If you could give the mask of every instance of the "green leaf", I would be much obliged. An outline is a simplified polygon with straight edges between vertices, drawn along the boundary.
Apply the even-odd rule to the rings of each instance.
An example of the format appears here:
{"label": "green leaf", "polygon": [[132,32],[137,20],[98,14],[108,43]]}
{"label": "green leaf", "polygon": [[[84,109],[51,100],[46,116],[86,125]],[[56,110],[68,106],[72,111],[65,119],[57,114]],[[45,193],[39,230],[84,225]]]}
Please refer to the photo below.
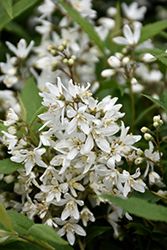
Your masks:
{"label": "green leaf", "polygon": [[1,136],[5,135],[1,132],[2,131],[3,131],[7,132],[8,128],[8,127],[4,125],[4,124],[0,122],[0,137]]}
{"label": "green leaf", "polygon": [[0,221],[6,229],[7,229],[11,231],[13,231],[12,221],[11,220],[6,210],[1,202],[0,203]]}
{"label": "green leaf", "polygon": [[144,111],[140,113],[136,119],[134,123],[135,127],[147,114],[148,113],[155,108],[156,108],[156,104],[153,104],[153,105],[144,110],[142,110]]}
{"label": "green leaf", "polygon": [[112,229],[110,228],[112,227],[105,227],[99,226],[101,227],[97,226],[93,226],[89,228],[87,234],[86,241],[87,243],[94,239],[96,237]]}
{"label": "green leaf", "polygon": [[104,54],[105,56],[105,46],[103,42],[96,31],[95,30],[93,26],[88,22],[88,20],[84,18],[76,11],[70,6],[64,2],[60,0],[57,0],[57,1],[68,13],[74,20],[76,22],[80,25],[89,36],[95,43]]}
{"label": "green leaf", "polygon": [[25,108],[24,104],[21,97],[19,93],[18,94],[19,102],[21,109],[21,117],[23,121],[27,121],[27,112]]}
{"label": "green leaf", "polygon": [[34,239],[47,241],[56,243],[57,244],[64,245],[68,245],[68,243],[64,240],[50,227],[46,225],[42,224],[34,224],[30,229],[29,227],[28,234],[31,235]]}
{"label": "green leaf", "polygon": [[130,222],[126,227],[128,229],[133,228],[137,230],[134,232],[134,233],[142,235],[147,235],[151,234],[151,231],[147,228],[145,228],[147,227],[139,223]]}
{"label": "green leaf", "polygon": [[6,28],[4,29],[11,33],[13,33],[13,34],[25,39],[26,39],[27,42],[31,41],[31,37],[29,35],[27,31],[26,33],[26,30],[19,24],[13,21],[11,21],[7,24],[6,24],[4,28]]}
{"label": "green leaf", "polygon": [[12,3],[14,1],[10,0],[7,0],[3,1],[5,0],[0,0],[0,4],[4,7],[10,18],[12,18],[13,10],[13,9],[12,6],[13,8]]}
{"label": "green leaf", "polygon": [[29,228],[33,226],[34,224],[34,222],[27,217],[22,214],[15,211],[9,210],[7,212],[11,220],[13,225],[13,229],[19,234],[24,236],[28,236],[28,232]]}
{"label": "green leaf", "polygon": [[0,173],[6,174],[11,173],[17,170],[18,169],[22,168],[24,166],[20,163],[13,162],[8,158],[6,159],[0,160]]}
{"label": "green leaf", "polygon": [[153,204],[139,198],[132,197],[132,198],[123,199],[119,197],[105,194],[104,195],[100,195],[100,197],[104,198],[115,204],[131,214],[144,218],[148,220],[157,221],[167,222],[167,208],[161,205]]}
{"label": "green leaf", "polygon": [[[3,246],[3,245],[0,246],[0,250],[44,250],[44,248],[40,247],[30,243],[24,242],[15,241],[14,243],[11,243]],[[58,250],[57,248],[56,250]]]}
{"label": "green leaf", "polygon": [[43,106],[39,107],[39,108],[35,113],[32,118],[30,122],[30,124],[31,126],[33,122],[37,119],[39,114],[40,114],[47,110],[47,108],[48,107]]}
{"label": "green leaf", "polygon": [[132,192],[129,197],[132,198],[130,197],[134,197],[142,199],[152,203],[155,203],[161,199],[158,195],[156,195],[149,190],[146,189],[144,193],[142,193],[135,191]]}
{"label": "green leaf", "polygon": [[[43,1],[41,0],[22,0],[13,5],[13,13],[12,17],[13,19],[17,17],[22,13],[28,9],[29,8],[38,3],[40,3]],[[5,11],[0,17],[0,30],[2,30],[2,29],[6,24],[10,22],[11,18],[9,16]],[[1,0],[4,2],[7,0]]]}
{"label": "green leaf", "polygon": [[141,94],[144,96],[149,99],[155,103],[160,106],[167,112],[167,104],[152,97],[144,94]]}
{"label": "green leaf", "polygon": [[30,122],[32,119],[32,118],[36,112],[41,106],[42,99],[39,95],[39,89],[38,89],[36,84],[32,76],[26,83],[23,88],[21,93],[21,97],[24,105],[27,112],[27,123],[30,124]]}
{"label": "green leaf", "polygon": [[149,38],[150,38],[156,35],[162,31],[163,30],[167,28],[167,20],[161,20],[163,21],[158,21],[144,26],[143,28],[142,26],[141,32],[141,36],[139,42],[140,43],[141,43]]}

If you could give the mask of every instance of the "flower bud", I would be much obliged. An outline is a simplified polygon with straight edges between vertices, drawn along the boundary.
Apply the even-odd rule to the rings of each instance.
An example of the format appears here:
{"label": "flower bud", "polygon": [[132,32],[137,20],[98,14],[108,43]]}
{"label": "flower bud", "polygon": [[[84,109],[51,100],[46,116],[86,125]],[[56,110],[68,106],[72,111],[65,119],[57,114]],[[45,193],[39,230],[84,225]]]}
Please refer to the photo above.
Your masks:
{"label": "flower bud", "polygon": [[153,119],[154,122],[158,122],[159,124],[160,120],[160,115],[156,115],[158,116],[154,116]]}
{"label": "flower bud", "polygon": [[159,123],[158,122],[154,122],[153,125],[156,129],[157,128],[159,127]]}
{"label": "flower bud", "polygon": [[113,75],[117,72],[113,69],[105,69],[107,70],[103,70],[101,73],[101,76],[104,77],[114,76]]}
{"label": "flower bud", "polygon": [[137,153],[138,157],[139,156],[143,155],[143,151],[140,149],[138,149],[136,153]]}
{"label": "flower bud", "polygon": [[66,58],[64,58],[63,61],[64,64],[67,64],[68,63],[68,59]]}
{"label": "flower bud", "polygon": [[145,133],[144,136],[145,140],[149,141],[152,140],[153,140],[153,138],[151,134],[147,133]]}
{"label": "flower bud", "polygon": [[125,57],[122,59],[122,63],[126,65],[130,62],[130,58],[129,57]]}
{"label": "flower bud", "polygon": [[144,133],[148,132],[150,130],[148,128],[144,126],[144,127],[141,128],[141,132]]}
{"label": "flower bud", "polygon": [[134,85],[136,85],[138,82],[136,78],[132,78],[131,80],[131,84]]}
{"label": "flower bud", "polygon": [[71,59],[76,60],[76,56],[74,54],[73,56],[72,54]]}
{"label": "flower bud", "polygon": [[62,52],[64,50],[64,46],[62,45],[63,44],[59,45],[57,49],[58,49],[58,51]]}
{"label": "flower bud", "polygon": [[121,66],[121,62],[120,61],[117,57],[113,56],[112,56],[107,59],[109,60],[107,60],[110,66],[116,68]]}
{"label": "flower bud", "polygon": [[136,164],[134,165],[139,165],[143,162],[143,158],[141,157],[137,157],[139,158],[136,158],[134,162]]}
{"label": "flower bud", "polygon": [[12,175],[8,175],[4,177],[4,181],[8,184],[13,182],[14,178],[14,176]]}
{"label": "flower bud", "polygon": [[65,39],[62,43],[62,46],[66,47],[67,45],[67,41]]}
{"label": "flower bud", "polygon": [[74,61],[71,57],[68,61],[68,63],[71,67],[74,63]]}

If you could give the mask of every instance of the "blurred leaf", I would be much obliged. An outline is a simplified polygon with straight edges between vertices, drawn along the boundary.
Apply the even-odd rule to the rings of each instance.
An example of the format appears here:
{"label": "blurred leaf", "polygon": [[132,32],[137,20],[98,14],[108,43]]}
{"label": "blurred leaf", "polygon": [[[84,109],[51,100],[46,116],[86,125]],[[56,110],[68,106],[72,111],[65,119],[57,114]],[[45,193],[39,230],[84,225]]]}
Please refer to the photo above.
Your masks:
{"label": "blurred leaf", "polygon": [[[22,13],[28,9],[29,8],[38,3],[40,3],[43,1],[41,0],[20,0],[20,1],[14,4],[13,7],[13,14],[12,19],[13,19],[17,17]],[[9,16],[5,11],[0,17],[0,30],[2,30],[2,29],[6,24],[10,22],[11,18]],[[1,0],[4,2],[7,0]]]}
{"label": "blurred leaf", "polygon": [[13,162],[9,159],[11,158],[7,158],[7,159],[0,160],[0,173],[6,174],[11,173],[17,170],[18,169],[22,168],[24,166],[20,163]]}
{"label": "blurred leaf", "polygon": [[4,7],[10,18],[12,18],[13,12],[13,6],[12,5],[13,1],[11,0],[0,0],[0,4]]}
{"label": "blurred leaf", "polygon": [[19,234],[23,235],[24,236],[28,236],[28,232],[29,228],[33,226],[34,224],[34,222],[27,217],[22,214],[15,211],[9,210],[7,212],[11,220],[13,225],[13,229]]}
{"label": "blurred leaf", "polygon": [[160,221],[167,222],[167,208],[161,205],[153,204],[139,198],[132,197],[132,198],[123,199],[119,197],[105,194],[104,195],[100,195],[100,197],[104,198],[115,204],[131,214],[144,218],[148,220],[156,221]]}
{"label": "blurred leaf", "polygon": [[21,93],[21,97],[24,105],[27,112],[27,122],[29,125],[32,118],[36,112],[41,106],[42,99],[39,95],[39,89],[38,89],[36,84],[32,76],[26,83],[23,88]]}
{"label": "blurred leaf", "polygon": [[147,235],[151,234],[151,230],[150,230],[145,226],[139,223],[131,222],[126,226],[127,229],[134,228],[136,231],[134,233],[142,235]]}
{"label": "blurred leaf", "polygon": [[137,125],[146,115],[148,113],[153,109],[156,108],[156,104],[153,104],[153,105],[144,110],[142,110],[144,111],[140,113],[136,119],[134,123],[134,125]]}
{"label": "blurred leaf", "polygon": [[[0,250],[44,250],[44,249],[40,247],[30,243],[17,241],[16,243],[16,241],[13,243],[11,243],[3,246],[3,245],[0,246]],[[56,250],[58,250],[57,248]]]}
{"label": "blurred leaf", "polygon": [[3,131],[7,132],[8,128],[8,127],[4,125],[4,124],[0,122],[0,137],[1,136],[5,135],[1,132],[2,131]]}
{"label": "blurred leaf", "polygon": [[150,38],[156,35],[162,31],[163,30],[167,28],[167,20],[161,20],[163,21],[159,21],[149,24],[148,24],[143,27],[142,26],[141,32],[141,36],[139,42],[140,43],[142,43],[143,42],[149,38]]}
{"label": "blurred leaf", "polygon": [[11,220],[6,210],[1,202],[0,203],[0,221],[6,229],[7,229],[11,231],[13,231],[12,221]]}
{"label": "blurred leaf", "polygon": [[19,36],[20,38],[24,38],[27,42],[31,41],[31,37],[29,35],[21,25],[13,21],[11,21],[7,24],[6,25],[4,28],[6,28],[4,29],[11,33],[15,33],[14,34]]}
{"label": "blurred leaf", "polygon": [[96,237],[106,232],[107,231],[111,230],[111,227],[94,226],[93,226],[89,228],[87,234],[86,241],[87,243],[91,241]]}
{"label": "blurred leaf", "polygon": [[161,199],[161,198],[153,193],[149,190],[146,189],[144,193],[142,193],[135,191],[132,192],[129,197],[132,198],[130,197],[134,197],[142,199],[152,203],[155,203]]}
{"label": "blurred leaf", "polygon": [[93,26],[90,24],[88,20],[84,18],[76,11],[70,6],[64,2],[60,0],[57,0],[57,1],[68,13],[74,20],[76,22],[80,25],[89,36],[95,43],[103,53],[105,56],[105,45],[103,41],[101,39],[98,34],[95,30]]}
{"label": "blurred leaf", "polygon": [[149,99],[155,103],[160,106],[167,112],[167,104],[152,97],[144,94],[141,94],[144,96]]}
{"label": "blurred leaf", "polygon": [[[45,241],[53,242],[58,244],[63,245],[68,245],[68,242],[64,240],[50,227],[46,225],[42,224],[34,224],[33,226],[29,228],[28,233],[30,235],[35,239]],[[65,246],[64,250],[67,247]]]}
{"label": "blurred leaf", "polygon": [[23,121],[27,121],[27,112],[24,105],[23,101],[19,93],[18,94],[19,102],[21,109],[21,117]]}
{"label": "blurred leaf", "polygon": [[33,116],[30,122],[30,125],[32,125],[32,123],[39,117],[37,116],[47,110],[47,107],[43,106],[42,106],[40,107],[39,107]]}

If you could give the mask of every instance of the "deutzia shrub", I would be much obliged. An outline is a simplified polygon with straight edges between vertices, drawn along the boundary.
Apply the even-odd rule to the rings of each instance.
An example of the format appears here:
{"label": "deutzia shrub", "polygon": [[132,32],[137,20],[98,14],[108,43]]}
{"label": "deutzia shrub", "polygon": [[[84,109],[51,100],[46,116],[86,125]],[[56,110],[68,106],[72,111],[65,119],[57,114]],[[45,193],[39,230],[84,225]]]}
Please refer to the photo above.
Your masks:
{"label": "deutzia shrub", "polygon": [[[20,38],[16,46],[10,41],[4,41],[4,46],[9,49],[6,55],[6,62],[0,62],[1,73],[0,108],[0,199],[4,205],[0,204],[0,243],[10,247],[11,242],[15,241],[18,249],[34,246],[39,249],[69,249],[83,250],[108,248],[107,244],[117,248],[136,247],[136,243],[142,246],[140,238],[143,235],[143,242],[149,240],[146,249],[165,244],[159,239],[155,242],[158,233],[166,234],[166,186],[167,182],[165,134],[166,128],[167,95],[165,90],[166,84],[166,52],[156,48],[157,42],[150,39],[156,35],[167,36],[163,31],[167,26],[163,21],[144,27],[142,23],[148,8],[139,2],[133,2],[128,6],[125,2],[116,6],[106,7],[106,16],[99,18],[91,0],[71,0],[65,1],[57,0],[45,0],[36,10],[29,20],[29,29],[35,29],[33,39]],[[19,14],[19,3],[13,6],[10,2],[10,9],[7,4],[1,3],[6,15],[11,15],[12,7]],[[30,5],[24,0],[20,1],[27,9]],[[14,19],[17,15],[13,11]],[[128,239],[134,236],[134,240]]]}

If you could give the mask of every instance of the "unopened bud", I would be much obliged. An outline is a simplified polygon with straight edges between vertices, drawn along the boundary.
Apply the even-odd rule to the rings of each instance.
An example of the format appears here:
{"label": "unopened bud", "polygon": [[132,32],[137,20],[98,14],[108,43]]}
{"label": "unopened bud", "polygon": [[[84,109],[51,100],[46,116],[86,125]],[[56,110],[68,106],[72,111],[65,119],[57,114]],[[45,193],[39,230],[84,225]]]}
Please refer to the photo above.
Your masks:
{"label": "unopened bud", "polygon": [[101,73],[101,76],[104,77],[114,76],[113,75],[117,72],[113,69],[105,69],[107,70],[103,70]]}
{"label": "unopened bud", "polygon": [[122,59],[122,63],[126,65],[130,62],[130,58],[129,57],[125,57]]}
{"label": "unopened bud", "polygon": [[71,67],[74,63],[74,61],[71,57],[68,61],[68,63]]}
{"label": "unopened bud", "polygon": [[17,75],[17,68],[15,67],[13,68],[12,68],[7,71],[8,75],[13,76]]}
{"label": "unopened bud", "polygon": [[64,58],[63,61],[64,64],[67,64],[68,63],[68,59],[66,58]]}
{"label": "unopened bud", "polygon": [[144,126],[144,127],[141,128],[141,132],[144,133],[148,132],[150,130],[148,128]]}
{"label": "unopened bud", "polygon": [[143,158],[141,157],[137,157],[139,158],[136,158],[134,162],[136,164],[134,165],[139,165],[143,162]]}
{"label": "unopened bud", "polygon": [[145,133],[144,136],[145,140],[149,141],[152,140],[153,140],[153,138],[151,134],[147,133]]}
{"label": "unopened bud", "polygon": [[160,123],[159,121],[160,125],[163,125],[163,120],[160,119]]}
{"label": "unopened bud", "polygon": [[50,52],[54,57],[57,53],[55,49],[51,49]]}
{"label": "unopened bud", "polygon": [[107,60],[111,67],[112,67],[116,68],[121,66],[121,62],[120,61],[117,57],[113,56],[112,56],[107,59],[109,60]]}
{"label": "unopened bud", "polygon": [[66,40],[62,42],[62,46],[66,47],[67,45],[67,41]]}
{"label": "unopened bud", "polygon": [[154,122],[158,122],[159,124],[160,120],[160,115],[156,115],[158,116],[154,116],[153,119]]}
{"label": "unopened bud", "polygon": [[159,127],[159,123],[158,122],[154,122],[153,125],[156,129],[157,128]]}
{"label": "unopened bud", "polygon": [[12,175],[8,175],[4,177],[4,181],[8,184],[13,182],[14,178],[14,176]]}
{"label": "unopened bud", "polygon": [[52,45],[48,45],[47,48],[48,51],[50,51],[55,47]]}
{"label": "unopened bud", "polygon": [[134,85],[136,85],[138,82],[136,78],[132,78],[131,80],[131,84]]}
{"label": "unopened bud", "polygon": [[72,54],[71,59],[76,60],[76,56],[74,54],[73,56]]}
{"label": "unopened bud", "polygon": [[58,49],[58,51],[62,52],[64,50],[64,46],[63,45],[59,45],[57,49]]}
{"label": "unopened bud", "polygon": [[16,134],[17,130],[15,126],[10,126],[8,129],[8,133],[13,134],[13,135]]}
{"label": "unopened bud", "polygon": [[144,155],[143,154],[143,151],[140,149],[137,150],[137,155],[140,156]]}
{"label": "unopened bud", "polygon": [[123,57],[123,54],[118,52],[116,52],[115,54],[115,58],[116,56],[120,61]]}

